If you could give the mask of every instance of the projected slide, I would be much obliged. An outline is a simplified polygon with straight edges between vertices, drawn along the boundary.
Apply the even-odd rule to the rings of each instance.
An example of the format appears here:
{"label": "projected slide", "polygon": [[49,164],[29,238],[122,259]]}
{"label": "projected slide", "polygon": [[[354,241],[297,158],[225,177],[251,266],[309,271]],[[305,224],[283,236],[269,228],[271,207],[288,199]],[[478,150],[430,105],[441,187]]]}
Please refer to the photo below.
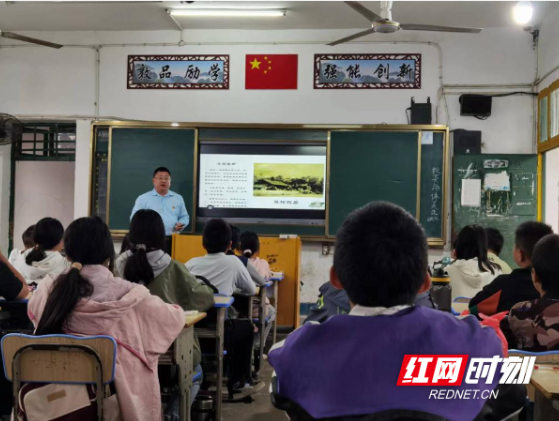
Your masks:
{"label": "projected slide", "polygon": [[296,210],[325,210],[325,200],[326,156],[300,155],[212,154],[202,153],[200,157],[199,190],[199,207],[208,209],[221,208]]}

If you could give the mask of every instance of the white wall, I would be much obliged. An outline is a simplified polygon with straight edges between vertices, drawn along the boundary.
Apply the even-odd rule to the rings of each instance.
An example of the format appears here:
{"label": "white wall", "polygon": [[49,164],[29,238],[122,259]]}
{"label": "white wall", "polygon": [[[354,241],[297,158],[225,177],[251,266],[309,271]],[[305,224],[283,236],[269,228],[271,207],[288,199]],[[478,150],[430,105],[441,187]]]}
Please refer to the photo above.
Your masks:
{"label": "white wall", "polygon": [[8,251],[9,231],[9,219],[10,197],[10,191],[11,149],[11,145],[0,146],[0,196],[2,199],[0,203],[0,250],[7,256]]}
{"label": "white wall", "polygon": [[52,217],[58,219],[65,228],[74,220],[74,162],[51,162],[29,161],[18,161],[16,165],[15,203],[14,210],[14,247],[23,248],[21,235],[29,226],[34,224],[44,217]]}
{"label": "white wall", "polygon": [[[203,45],[169,46],[142,46],[143,43],[177,43],[179,36],[176,31],[121,32],[27,33],[35,37],[45,37],[54,42],[103,46],[100,50],[99,115],[155,121],[208,122],[362,124],[403,124],[407,122],[405,112],[413,95],[421,103],[429,96],[433,105],[433,124],[437,115],[440,124],[447,124],[445,108],[437,101],[442,75],[445,85],[479,85],[528,84],[533,82],[535,57],[529,34],[517,28],[486,29],[481,35],[444,34],[413,32],[374,36],[375,43],[358,43],[329,47],[325,43],[355,32],[351,30],[312,31],[184,31],[184,40]],[[37,115],[95,115],[95,50],[91,48],[64,48],[60,50],[26,47],[22,48],[0,48],[0,73],[11,77],[0,79],[0,92],[9,94],[0,96],[0,109],[14,114]],[[422,53],[422,88],[418,90],[313,90],[313,57],[315,53]],[[230,54],[230,89],[226,91],[187,91],[127,90],[126,85],[126,64],[128,54],[215,54]],[[532,99],[518,96],[493,99],[493,115],[486,122],[459,115],[458,92],[506,92],[510,90],[502,87],[472,88],[449,88],[447,98],[451,128],[483,130],[484,152],[529,153],[533,152]],[[298,90],[294,91],[248,91],[244,89],[244,54],[299,54]],[[318,286],[327,280],[327,271],[331,263],[331,256],[322,256],[319,242],[303,245],[302,268],[303,282],[302,301],[315,301]],[[75,217],[82,216],[87,212],[86,194],[89,190],[89,129],[87,120],[78,123],[76,164]],[[439,259],[444,252],[435,249],[430,255],[431,260]]]}
{"label": "white wall", "polygon": [[559,8],[554,8],[546,17],[541,24],[539,28],[540,32],[539,37],[538,60],[538,77],[543,79],[539,83],[538,90],[542,90],[559,78],[559,70],[556,70],[549,74],[555,67],[559,66],[559,44],[557,41],[559,38]]}

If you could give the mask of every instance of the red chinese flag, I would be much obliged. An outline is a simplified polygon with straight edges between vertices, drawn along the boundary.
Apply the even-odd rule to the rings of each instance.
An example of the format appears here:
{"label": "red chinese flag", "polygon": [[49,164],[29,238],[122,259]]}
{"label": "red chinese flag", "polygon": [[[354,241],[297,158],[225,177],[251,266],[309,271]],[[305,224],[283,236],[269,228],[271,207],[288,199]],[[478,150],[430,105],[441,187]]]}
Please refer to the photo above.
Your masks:
{"label": "red chinese flag", "polygon": [[246,55],[246,70],[245,89],[297,89],[297,71],[298,55],[294,54],[290,55]]}

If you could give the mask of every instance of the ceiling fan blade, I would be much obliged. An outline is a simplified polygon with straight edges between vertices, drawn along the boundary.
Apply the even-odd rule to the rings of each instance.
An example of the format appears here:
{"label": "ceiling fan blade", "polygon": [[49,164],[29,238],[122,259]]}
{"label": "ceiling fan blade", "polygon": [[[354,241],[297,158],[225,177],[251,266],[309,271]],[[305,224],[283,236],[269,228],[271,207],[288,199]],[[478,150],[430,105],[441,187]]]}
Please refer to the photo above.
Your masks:
{"label": "ceiling fan blade", "polygon": [[476,28],[454,27],[450,27],[433,25],[411,24],[400,24],[400,28],[404,30],[412,30],[427,31],[444,32],[467,33],[478,33],[482,32],[482,28]]}
{"label": "ceiling fan blade", "polygon": [[345,3],[363,16],[368,19],[371,23],[374,22],[378,21],[383,20],[383,18],[369,9],[365,7],[360,3],[355,1],[345,1]]}
{"label": "ceiling fan blade", "polygon": [[327,44],[327,45],[332,46],[344,43],[355,39],[360,38],[373,33],[375,32],[373,28],[371,28],[366,30],[346,37],[332,42]]}
{"label": "ceiling fan blade", "polygon": [[1,31],[0,34],[3,37],[21,41],[40,45],[52,48],[59,49],[63,47],[63,45],[58,44],[38,39],[20,35],[14,33]]}

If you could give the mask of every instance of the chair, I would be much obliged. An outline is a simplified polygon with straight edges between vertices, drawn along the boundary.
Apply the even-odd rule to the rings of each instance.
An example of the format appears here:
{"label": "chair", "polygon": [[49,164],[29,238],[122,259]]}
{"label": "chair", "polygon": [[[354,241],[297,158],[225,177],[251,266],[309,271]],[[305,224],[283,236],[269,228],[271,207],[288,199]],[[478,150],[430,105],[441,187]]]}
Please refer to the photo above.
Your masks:
{"label": "chair", "polygon": [[457,311],[454,306],[455,303],[462,304],[468,304],[471,300],[471,298],[462,296],[458,296],[460,297],[455,297],[452,301],[451,307],[451,311],[452,315],[457,316],[458,316],[462,313],[463,309],[461,311]]}
{"label": "chair", "polygon": [[22,383],[96,384],[97,417],[99,421],[103,421],[104,385],[114,382],[117,344],[112,337],[103,335],[86,337],[81,337],[69,335],[56,335],[34,336],[22,334],[9,334],[4,337],[1,342],[2,357],[6,378],[13,382],[14,414],[19,412],[19,400],[18,395]]}

